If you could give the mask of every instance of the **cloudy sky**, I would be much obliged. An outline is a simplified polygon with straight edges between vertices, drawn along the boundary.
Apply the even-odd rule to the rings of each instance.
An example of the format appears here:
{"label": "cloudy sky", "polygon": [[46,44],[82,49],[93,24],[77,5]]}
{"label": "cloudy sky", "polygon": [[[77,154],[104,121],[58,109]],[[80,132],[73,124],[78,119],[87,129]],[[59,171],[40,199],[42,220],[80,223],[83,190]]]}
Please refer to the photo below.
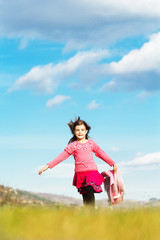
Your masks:
{"label": "cloudy sky", "polygon": [[[97,142],[102,149],[116,162],[122,174],[125,183],[127,199],[147,200],[151,197],[160,198],[160,150],[159,146],[160,140],[160,51],[160,2],[156,0],[84,0],[45,0],[22,0],[0,0],[0,141],[0,183],[16,188],[38,192],[46,192],[65,195],[80,198],[76,190],[72,185],[72,179],[74,172],[74,162],[72,156],[53,169],[45,172],[42,176],[38,176],[38,170],[44,165],[58,155],[66,146],[71,134],[66,123],[78,115],[91,125],[90,137]],[[111,169],[102,160],[95,158],[100,171]],[[106,197],[106,192],[96,196],[97,199]]]}

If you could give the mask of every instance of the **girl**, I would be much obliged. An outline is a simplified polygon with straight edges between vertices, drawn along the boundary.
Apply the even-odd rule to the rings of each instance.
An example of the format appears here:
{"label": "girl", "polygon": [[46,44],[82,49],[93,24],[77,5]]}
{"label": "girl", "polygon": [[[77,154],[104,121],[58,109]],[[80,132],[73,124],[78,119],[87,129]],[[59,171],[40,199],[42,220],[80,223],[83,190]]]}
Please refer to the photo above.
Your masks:
{"label": "girl", "polygon": [[66,159],[72,154],[75,160],[75,174],[73,180],[73,185],[77,187],[79,193],[82,194],[83,200],[84,205],[90,205],[95,206],[95,198],[94,193],[98,193],[102,192],[101,184],[104,182],[104,177],[98,172],[98,168],[93,158],[93,151],[96,156],[100,158],[108,164],[113,167],[113,171],[116,172],[117,170],[116,164],[94,141],[88,138],[88,134],[90,130],[90,126],[86,122],[82,120],[78,117],[74,122],[70,121],[68,124],[70,128],[73,135],[64,151],[39,171],[40,176],[44,170],[45,172],[48,168],[52,168],[61,162]]}

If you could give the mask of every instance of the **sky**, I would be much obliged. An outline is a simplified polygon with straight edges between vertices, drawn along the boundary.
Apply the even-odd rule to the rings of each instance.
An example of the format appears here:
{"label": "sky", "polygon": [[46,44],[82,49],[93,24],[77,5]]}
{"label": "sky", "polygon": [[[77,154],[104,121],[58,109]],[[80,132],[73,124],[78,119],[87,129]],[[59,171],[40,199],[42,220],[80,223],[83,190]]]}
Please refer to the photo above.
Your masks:
{"label": "sky", "polygon": [[[74,120],[75,116],[79,116],[91,126],[90,136],[116,163],[122,175],[125,186],[125,199],[145,201],[153,197],[160,198],[160,123],[160,4],[159,0],[84,0],[45,0],[22,0],[0,0],[0,164],[0,184],[22,190],[60,194],[72,197],[81,198],[76,189],[72,184],[74,172],[74,160],[72,156],[54,168],[45,172],[41,176],[37,175],[39,170],[63,151],[72,135],[67,124],[70,120]],[[100,159],[94,157],[100,171],[107,171],[112,168]],[[96,199],[108,198],[104,191],[96,195]]]}

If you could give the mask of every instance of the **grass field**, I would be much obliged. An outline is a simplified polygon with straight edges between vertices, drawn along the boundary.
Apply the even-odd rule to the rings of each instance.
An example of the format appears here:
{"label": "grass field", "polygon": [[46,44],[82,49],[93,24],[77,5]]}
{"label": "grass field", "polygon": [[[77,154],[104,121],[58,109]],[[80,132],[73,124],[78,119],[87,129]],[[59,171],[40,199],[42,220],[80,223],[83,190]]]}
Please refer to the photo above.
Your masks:
{"label": "grass field", "polygon": [[124,239],[131,240],[160,240],[160,208],[156,207],[123,209],[118,209],[102,208],[94,209],[63,207],[26,207],[4,206],[0,208],[0,240],[66,240],[118,240]]}

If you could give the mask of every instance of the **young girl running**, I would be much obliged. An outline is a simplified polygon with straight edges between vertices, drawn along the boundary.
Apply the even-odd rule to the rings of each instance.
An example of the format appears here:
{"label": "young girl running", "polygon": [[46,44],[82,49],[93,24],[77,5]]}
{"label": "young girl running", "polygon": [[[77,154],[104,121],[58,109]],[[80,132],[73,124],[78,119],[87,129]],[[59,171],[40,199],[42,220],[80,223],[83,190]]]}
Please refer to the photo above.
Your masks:
{"label": "young girl running", "polygon": [[93,151],[96,156],[100,158],[108,164],[113,167],[113,171],[115,172],[117,171],[117,167],[114,161],[96,144],[93,140],[89,139],[88,134],[91,128],[86,122],[82,120],[78,117],[74,122],[70,120],[69,126],[73,135],[73,136],[70,140],[68,145],[60,155],[59,155],[39,171],[40,176],[44,170],[45,172],[48,168],[52,168],[61,162],[66,159],[72,154],[75,160],[75,174],[73,180],[73,185],[77,187],[79,193],[82,194],[83,200],[84,205],[90,205],[95,206],[95,198],[94,193],[98,193],[102,192],[101,184],[104,182],[104,177],[98,172],[98,168],[93,158]]}

